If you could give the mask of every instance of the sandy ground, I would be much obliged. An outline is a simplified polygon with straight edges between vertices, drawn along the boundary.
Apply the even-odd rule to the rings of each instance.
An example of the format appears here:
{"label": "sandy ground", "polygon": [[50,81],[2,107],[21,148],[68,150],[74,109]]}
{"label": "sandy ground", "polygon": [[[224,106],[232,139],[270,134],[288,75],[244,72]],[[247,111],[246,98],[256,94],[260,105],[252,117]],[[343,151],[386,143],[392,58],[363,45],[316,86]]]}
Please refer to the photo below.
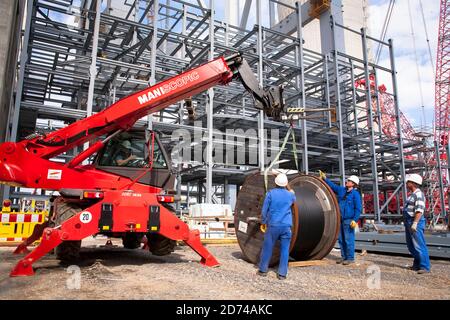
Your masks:
{"label": "sandy ground", "polygon": [[450,261],[432,260],[432,273],[427,275],[418,275],[405,267],[411,263],[411,258],[372,254],[358,255],[357,263],[351,266],[335,265],[338,251],[333,251],[327,258],[328,264],[319,266],[301,267],[290,267],[287,280],[281,281],[276,278],[276,270],[272,270],[266,278],[257,276],[255,266],[243,260],[239,245],[216,246],[211,245],[207,247],[222,264],[217,268],[206,268],[199,264],[197,255],[187,247],[179,246],[171,256],[159,257],[153,256],[144,249],[128,250],[121,247],[121,240],[112,240],[118,246],[111,248],[99,246],[105,243],[104,239],[90,239],[83,242],[79,273],[70,271],[76,269],[60,266],[54,255],[48,255],[35,264],[36,274],[31,277],[8,278],[8,274],[20,257],[12,254],[14,247],[0,247],[0,299],[177,299],[362,299],[450,299]]}

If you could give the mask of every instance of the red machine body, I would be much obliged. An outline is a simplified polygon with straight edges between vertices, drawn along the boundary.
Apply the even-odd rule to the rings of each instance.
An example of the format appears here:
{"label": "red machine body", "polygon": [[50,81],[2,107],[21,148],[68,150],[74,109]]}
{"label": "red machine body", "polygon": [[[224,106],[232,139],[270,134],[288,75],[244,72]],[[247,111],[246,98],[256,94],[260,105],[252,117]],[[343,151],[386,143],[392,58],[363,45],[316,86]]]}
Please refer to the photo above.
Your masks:
{"label": "red machine body", "polygon": [[[161,196],[162,188],[137,182],[132,178],[104,171],[92,165],[79,165],[82,161],[102,149],[106,140],[96,142],[65,165],[48,159],[102,136],[131,129],[136,121],[149,114],[157,112],[174,103],[197,94],[216,85],[230,82],[236,70],[232,71],[229,66],[236,63],[219,58],[124,98],[104,110],[45,136],[40,136],[17,142],[7,142],[0,145],[0,181],[10,185],[53,190],[72,189],[89,191],[86,195],[95,199],[73,216],[52,228],[48,227],[43,230],[41,243],[30,253],[18,263],[11,273],[11,276],[33,275],[32,264],[37,260],[65,241],[78,241],[97,233],[120,234],[133,232],[144,233],[157,233],[171,240],[183,241],[201,256],[201,262],[207,266],[218,266],[218,262],[201,244],[198,231],[193,231],[160,202],[166,200]],[[16,252],[25,252],[27,247],[23,244],[17,248]]]}
{"label": "red machine body", "polygon": [[[128,130],[134,125],[136,121],[149,114],[159,111],[176,102],[192,96],[219,84],[226,84],[231,81],[233,74],[223,57],[208,63],[124,98],[100,112],[89,117],[76,122],[64,128],[51,133],[44,137],[38,137],[16,143],[7,142],[0,145],[0,182],[32,188],[56,190],[63,188],[112,190],[117,189],[122,189],[131,183],[131,180],[97,170],[91,166],[81,166],[71,167],[71,163],[63,164],[48,160],[93,139],[118,130]],[[137,184],[134,188],[141,192],[157,192],[161,191],[154,188]],[[98,147],[94,145],[87,150],[86,159],[92,151],[97,151]]]}

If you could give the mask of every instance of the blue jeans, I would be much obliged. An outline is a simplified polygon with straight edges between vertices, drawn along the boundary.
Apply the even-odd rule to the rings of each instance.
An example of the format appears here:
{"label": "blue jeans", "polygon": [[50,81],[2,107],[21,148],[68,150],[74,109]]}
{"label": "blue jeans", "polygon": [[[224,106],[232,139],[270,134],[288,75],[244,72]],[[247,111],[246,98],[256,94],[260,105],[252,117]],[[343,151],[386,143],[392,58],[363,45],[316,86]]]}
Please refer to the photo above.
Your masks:
{"label": "blue jeans", "polygon": [[282,276],[286,276],[288,270],[289,250],[292,234],[291,227],[280,227],[268,226],[267,230],[264,236],[263,248],[262,249],[259,266],[259,270],[262,272],[267,272],[272,255],[273,248],[277,240],[280,240],[280,258],[279,265],[278,274]]}
{"label": "blue jeans", "polygon": [[416,232],[412,231],[411,227],[415,219],[405,212],[403,213],[404,219],[406,242],[409,251],[414,259],[413,264],[413,268],[417,270],[422,269],[429,271],[431,267],[429,257],[424,235],[425,225],[425,218],[422,216],[419,221]]}
{"label": "blue jeans", "polygon": [[343,260],[354,261],[355,241],[355,230],[350,227],[351,219],[341,220],[339,236],[338,240],[341,251],[341,256]]}

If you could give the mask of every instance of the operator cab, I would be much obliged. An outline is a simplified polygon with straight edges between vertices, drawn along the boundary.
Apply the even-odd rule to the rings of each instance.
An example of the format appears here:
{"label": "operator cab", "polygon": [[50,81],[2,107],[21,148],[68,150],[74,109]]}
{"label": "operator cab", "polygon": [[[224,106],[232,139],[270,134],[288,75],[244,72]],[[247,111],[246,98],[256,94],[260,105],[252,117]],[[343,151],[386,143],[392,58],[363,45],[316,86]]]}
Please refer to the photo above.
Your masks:
{"label": "operator cab", "polygon": [[134,179],[140,174],[151,166],[152,169],[143,176],[138,182],[144,184],[166,189],[173,189],[175,178],[172,174],[172,170],[169,159],[165,150],[161,144],[157,134],[153,131],[135,130],[122,133],[108,141],[106,145],[98,154],[94,161],[96,168],[114,174]]}

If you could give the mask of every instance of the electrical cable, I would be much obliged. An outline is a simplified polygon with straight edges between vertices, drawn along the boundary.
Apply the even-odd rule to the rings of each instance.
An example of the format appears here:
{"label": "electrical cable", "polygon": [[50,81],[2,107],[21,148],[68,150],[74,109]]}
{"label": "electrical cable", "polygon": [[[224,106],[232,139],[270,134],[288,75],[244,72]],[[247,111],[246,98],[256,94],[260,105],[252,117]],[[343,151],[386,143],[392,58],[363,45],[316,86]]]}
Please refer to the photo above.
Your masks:
{"label": "electrical cable", "polygon": [[[381,41],[384,41],[386,36],[387,32],[390,22],[395,3],[395,0],[390,0],[388,7],[380,36]],[[380,43],[379,42],[377,49],[376,58],[375,60],[378,65],[379,59],[380,59],[382,50],[384,45]]]}
{"label": "electrical cable", "polygon": [[423,0],[419,0],[421,11],[422,19],[424,27],[426,38],[429,56],[432,69],[433,73],[433,76],[434,80],[436,76],[435,72],[435,68],[434,64],[433,59],[430,42],[428,34],[426,22],[424,12],[422,1]]}
{"label": "electrical cable", "polygon": [[421,125],[421,130],[424,131],[426,126],[426,119],[423,94],[422,83],[419,67],[419,62],[416,45],[414,28],[411,10],[410,0],[408,0],[408,10],[410,23],[410,27],[412,40],[415,59],[415,61],[419,90],[421,101],[422,114]]}

